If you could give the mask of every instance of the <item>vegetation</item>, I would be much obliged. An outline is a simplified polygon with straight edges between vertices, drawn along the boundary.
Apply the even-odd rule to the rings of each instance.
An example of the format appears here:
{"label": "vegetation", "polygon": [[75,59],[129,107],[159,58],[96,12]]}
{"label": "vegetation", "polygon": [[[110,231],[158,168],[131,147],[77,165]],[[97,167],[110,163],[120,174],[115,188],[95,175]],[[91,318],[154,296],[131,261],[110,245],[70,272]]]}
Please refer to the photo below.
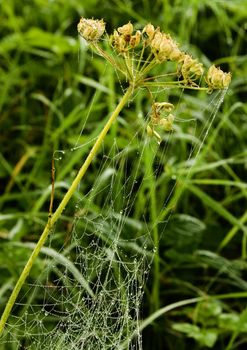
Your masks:
{"label": "vegetation", "polygon": [[[69,237],[73,234],[78,214],[77,205],[88,214],[111,217],[125,205],[118,193],[122,186],[134,199],[127,217],[132,224],[121,232],[126,240],[139,239],[146,225],[155,245],[154,258],[144,291],[142,313],[143,349],[185,349],[189,348],[244,349],[246,345],[246,306],[247,289],[246,280],[246,208],[247,186],[245,182],[246,144],[246,104],[243,100],[246,87],[247,66],[245,53],[246,39],[244,34],[247,11],[246,1],[157,1],[154,5],[149,1],[131,2],[116,1],[100,3],[96,0],[88,2],[36,1],[31,4],[11,0],[1,4],[0,20],[2,37],[0,42],[1,78],[0,102],[1,148],[0,160],[1,192],[0,260],[1,271],[0,306],[2,312],[35,243],[39,240],[42,229],[61,201],[97,136],[116,107],[126,83],[115,71],[117,67],[106,65],[105,60],[91,52],[77,37],[77,24],[80,17],[105,18],[108,33],[131,20],[137,30],[150,22],[171,34],[186,52],[191,52],[208,68],[213,64],[233,73],[232,83],[221,104],[222,93],[214,93],[210,96],[196,85],[186,70],[181,70],[183,78],[191,89],[165,89],[150,93],[151,97],[143,90],[138,91],[130,106],[122,111],[120,116],[104,139],[104,146],[97,156],[52,233],[48,248],[35,261],[27,282],[23,287],[0,343],[0,349],[34,348],[25,339],[25,323],[22,318],[28,308],[34,308],[43,297],[36,293],[29,296],[30,285],[53,283],[51,278],[63,272],[52,262],[52,258],[61,262],[73,248]],[[117,196],[114,205],[106,200],[103,175],[112,170],[111,162],[99,173],[103,158],[111,155],[113,146],[118,157],[116,181],[111,194]],[[160,112],[164,101],[178,106],[175,116],[157,126],[154,118],[148,121],[151,105],[155,106],[152,111]],[[155,68],[155,75],[170,74],[170,68],[162,64]],[[137,185],[130,189],[126,179],[137,178]],[[211,75],[205,79],[212,91],[215,82]],[[55,175],[54,201],[51,207],[52,180]],[[95,197],[87,194],[97,185],[100,189]],[[141,151],[143,155],[137,169],[136,154]],[[192,73],[199,77],[201,66],[196,65]],[[50,273],[38,280],[43,270],[48,267]],[[9,334],[16,339],[23,333],[19,342],[10,342]],[[77,265],[72,253],[68,264]],[[115,49],[122,49],[115,36]],[[143,175],[144,181],[135,175],[137,170]],[[142,138],[136,131],[143,130]],[[85,224],[79,223],[77,231]]]}

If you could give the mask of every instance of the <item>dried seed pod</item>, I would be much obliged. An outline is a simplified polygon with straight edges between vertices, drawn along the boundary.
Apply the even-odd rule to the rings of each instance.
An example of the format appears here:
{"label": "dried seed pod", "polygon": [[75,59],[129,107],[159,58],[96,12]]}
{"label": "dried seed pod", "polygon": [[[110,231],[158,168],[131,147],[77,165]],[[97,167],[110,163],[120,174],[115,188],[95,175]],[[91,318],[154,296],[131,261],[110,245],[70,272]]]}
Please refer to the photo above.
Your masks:
{"label": "dried seed pod", "polygon": [[112,36],[110,37],[110,41],[113,47],[120,53],[126,52],[127,50],[127,44],[123,36],[119,34],[117,30],[114,30],[114,32]]}
{"label": "dried seed pod", "polygon": [[153,39],[150,44],[151,47],[158,61],[161,62],[166,60],[170,60],[175,61],[180,59],[182,54],[177,45],[173,40],[169,34],[162,33],[160,31],[156,32]]}
{"label": "dried seed pod", "polygon": [[128,23],[117,29],[119,33],[125,36],[131,36],[133,32],[133,26],[131,22],[128,22]]}
{"label": "dried seed pod", "polygon": [[150,23],[146,25],[143,29],[142,34],[146,34],[148,37],[147,41],[148,43],[154,38],[155,30],[154,26]]}
{"label": "dried seed pod", "polygon": [[150,45],[153,50],[157,50],[158,51],[160,50],[160,46],[162,42],[163,36],[161,32],[159,31],[157,31],[154,35],[154,36],[150,44]]}
{"label": "dried seed pod", "polygon": [[231,81],[231,73],[227,73],[223,72],[220,68],[218,68],[213,65],[208,69],[207,75],[205,79],[210,89],[223,89],[228,87]]}
{"label": "dried seed pod", "polygon": [[160,121],[160,125],[162,126],[165,131],[172,131],[173,129],[173,124],[175,117],[173,114],[169,114],[166,118],[162,118]]}
{"label": "dried seed pod", "polygon": [[134,48],[139,45],[141,37],[141,33],[140,31],[136,31],[135,35],[133,35],[130,37],[130,41],[129,43],[131,48]]}
{"label": "dried seed pod", "polygon": [[181,62],[182,60],[181,72],[184,79],[189,82],[196,79],[200,78],[204,71],[202,63],[200,63],[196,60],[198,59],[193,59],[190,55],[184,54],[182,57]]}
{"label": "dried seed pod", "polygon": [[86,40],[90,42],[94,42],[99,40],[102,35],[104,34],[105,28],[105,23],[103,19],[99,20],[90,19],[86,19],[82,17],[79,22],[77,27],[78,31],[79,34]]}
{"label": "dried seed pod", "polygon": [[166,102],[155,102],[154,104],[157,111],[161,111],[170,112],[173,108],[174,110],[174,105],[172,103]]}

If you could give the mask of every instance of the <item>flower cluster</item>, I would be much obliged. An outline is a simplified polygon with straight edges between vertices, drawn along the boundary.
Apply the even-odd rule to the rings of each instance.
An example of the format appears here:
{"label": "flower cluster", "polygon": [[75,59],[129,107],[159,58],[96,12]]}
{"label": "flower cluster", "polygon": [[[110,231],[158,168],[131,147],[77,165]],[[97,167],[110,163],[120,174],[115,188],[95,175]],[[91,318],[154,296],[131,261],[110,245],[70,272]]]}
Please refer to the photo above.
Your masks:
{"label": "flower cluster", "polygon": [[140,31],[136,31],[134,35],[133,33],[134,29],[133,30],[133,26],[130,22],[120,27],[114,31],[113,35],[111,37],[111,42],[113,47],[121,54],[125,53],[126,52],[131,49],[135,48],[140,42],[141,37],[141,33]]}
{"label": "flower cluster", "polygon": [[[177,44],[170,35],[161,31],[159,27],[156,28],[150,23],[143,28],[142,33],[140,30],[134,31],[133,23],[129,22],[128,23],[116,29],[110,37],[109,42],[119,55],[126,59],[125,53],[132,49],[140,48],[140,61],[137,65],[140,72],[142,71],[142,63],[145,67],[145,74],[157,64],[167,61],[172,61],[177,62],[178,66],[177,75],[183,77],[182,83],[189,86],[195,85],[194,81],[199,80],[204,73],[203,64],[186,53],[180,50]],[[81,18],[78,27],[78,31],[81,36],[90,43],[94,44],[101,38],[105,31],[105,24],[103,20],[98,20]],[[213,65],[209,69],[205,79],[210,92],[214,89],[223,89],[229,86],[231,79],[231,73],[224,73],[221,69],[217,68]],[[122,66],[116,60],[112,59],[107,54],[103,55],[103,49],[99,52],[102,55],[123,72]],[[126,62],[125,67],[132,65],[128,71],[133,71],[135,69],[134,65],[138,60],[135,55],[135,62]],[[134,79],[133,75],[129,76],[127,71],[126,76],[130,79]],[[149,49],[149,54],[144,55],[145,49]],[[138,76],[138,69],[136,73],[137,78],[142,77]],[[145,61],[145,57],[148,57],[148,61]],[[132,57],[130,53],[128,60]]]}
{"label": "flower cluster", "polygon": [[181,60],[180,59],[181,65],[181,73],[186,83],[190,83],[194,80],[195,80],[199,79],[202,75],[204,71],[202,63],[199,63],[197,59],[193,59],[190,55],[184,54],[183,53]]}
{"label": "flower cluster", "polygon": [[[203,64],[186,53],[181,50],[178,45],[169,34],[162,32],[159,27],[156,28],[150,23],[145,26],[142,31],[138,30],[135,31],[132,23],[130,22],[114,30],[113,34],[109,37],[107,41],[114,50],[110,54],[108,50],[102,49],[97,43],[103,35],[105,31],[105,24],[103,20],[98,20],[81,18],[78,27],[78,31],[81,36],[90,43],[92,48],[94,49],[114,66],[114,68],[122,73],[133,87],[133,91],[138,87],[145,87],[149,89],[150,86],[175,87],[212,91],[216,89],[225,89],[229,86],[231,79],[231,73],[225,73],[220,69],[212,65],[206,74],[205,79],[201,79],[204,73]],[[160,136],[155,129],[159,127],[166,131],[171,131],[173,127],[174,115],[170,113],[175,106],[167,102],[161,103],[153,103],[150,123],[147,127],[147,132],[149,136],[154,135],[160,143]],[[160,81],[158,77],[152,77],[149,73],[155,66],[163,63],[167,61],[171,61],[175,63],[175,72],[165,76],[173,78],[168,81]],[[202,87],[196,84],[203,83],[204,80],[206,87]]]}
{"label": "flower cluster", "polygon": [[165,131],[172,131],[173,129],[173,123],[175,119],[174,115],[170,113],[174,108],[174,105],[170,103],[166,102],[156,102],[152,104],[151,120],[150,124],[147,127],[147,133],[150,137],[154,136],[158,139],[158,143],[162,142],[161,141],[161,137],[155,129],[158,125],[159,126]]}
{"label": "flower cluster", "polygon": [[169,34],[163,33],[161,32],[159,27],[155,29],[153,25],[149,24],[143,28],[143,34],[146,34],[148,37],[145,43],[146,45],[150,45],[151,50],[154,55],[159,62],[162,62],[167,60],[176,61],[180,59],[182,54],[174,40],[173,40]]}
{"label": "flower cluster", "polygon": [[205,80],[210,90],[219,89],[224,89],[228,87],[231,81],[231,73],[227,73],[223,72],[220,68],[218,68],[213,65],[209,68]]}

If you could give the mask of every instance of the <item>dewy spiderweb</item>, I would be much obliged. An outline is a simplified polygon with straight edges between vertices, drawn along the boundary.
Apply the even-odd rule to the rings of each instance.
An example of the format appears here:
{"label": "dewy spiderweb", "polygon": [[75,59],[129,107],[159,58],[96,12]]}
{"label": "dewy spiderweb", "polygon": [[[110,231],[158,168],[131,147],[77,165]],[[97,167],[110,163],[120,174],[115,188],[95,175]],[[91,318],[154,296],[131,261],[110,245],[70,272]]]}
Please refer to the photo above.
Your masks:
{"label": "dewy spiderweb", "polygon": [[[140,305],[143,294],[143,287],[153,255],[153,244],[148,230],[145,224],[131,218],[136,195],[134,191],[138,181],[141,186],[140,170],[143,148],[134,149],[135,157],[137,151],[140,155],[135,171],[131,173],[129,169],[128,158],[124,151],[120,151],[114,143],[111,150],[102,157],[97,177],[87,195],[81,194],[81,198],[76,205],[74,221],[69,244],[56,254],[52,247],[54,242],[50,241],[50,248],[43,248],[43,253],[50,257],[46,261],[46,267],[39,279],[32,284],[26,285],[26,295],[17,303],[17,307],[26,309],[23,315],[14,318],[9,326],[8,344],[15,344],[17,348],[23,344],[21,338],[25,336],[25,347],[29,349],[117,349],[121,343],[138,328]],[[129,343],[129,348],[136,349],[141,349],[141,336]],[[101,198],[103,202],[99,213],[97,205],[93,211],[92,203],[101,202]],[[23,331],[14,339],[12,330],[17,328]],[[40,303],[27,305],[29,298],[35,298]],[[118,176],[119,172],[123,173],[124,177],[121,184]],[[133,147],[130,141],[126,149]]]}
{"label": "dewy spiderweb", "polygon": [[[15,306],[23,311],[17,316],[13,316],[8,326],[8,332],[4,342],[7,349],[18,349],[22,346],[27,349],[119,349],[124,342],[127,349],[142,349],[141,334],[137,331],[142,317],[140,307],[143,296],[145,284],[155,249],[145,213],[141,216],[142,220],[134,218],[134,210],[141,188],[148,180],[146,171],[143,167],[143,158],[146,147],[154,153],[156,167],[153,171],[157,182],[162,174],[156,173],[169,158],[172,145],[176,140],[175,132],[157,148],[155,140],[149,140],[145,132],[145,125],[142,125],[124,149],[120,150],[115,142],[107,153],[103,150],[97,176],[93,181],[87,194],[81,193],[76,205],[72,232],[65,245],[59,252],[52,248],[55,242],[52,238],[56,232],[51,233],[50,248],[43,248],[42,253],[46,255],[45,266],[42,276],[32,284],[25,283],[26,292]],[[209,130],[223,96],[222,92],[212,98],[212,103],[207,108],[210,112],[209,124],[199,136],[200,145],[197,141],[188,151],[186,163],[195,163],[205,135]],[[26,244],[26,248],[32,248],[32,244]],[[130,339],[133,333],[137,335],[134,339]],[[149,200],[148,195],[146,199],[148,207]],[[194,121],[195,130],[198,122]],[[160,239],[164,232],[159,233]],[[163,208],[167,198],[164,198]]]}
{"label": "dewy spiderweb", "polygon": [[[177,146],[176,130],[159,135],[156,131],[156,118],[150,128],[159,141],[149,137],[146,132],[150,118],[148,114],[146,120],[140,120],[136,131],[130,141],[125,140],[125,145],[120,148],[116,139],[110,149],[102,147],[94,163],[98,170],[94,172],[94,178],[88,181],[88,188],[79,188],[71,233],[65,240],[64,247],[58,251],[55,239],[57,228],[50,236],[50,247],[42,248],[41,253],[46,255],[43,272],[35,282],[25,285],[25,291],[16,303],[14,312],[7,325],[3,342],[6,349],[96,349],[100,350],[129,349],[142,349],[141,333],[138,331],[142,316],[140,307],[144,291],[145,283],[157,247],[152,232],[164,218],[162,214],[179,178],[171,181],[170,191],[158,206],[157,218],[150,219],[149,207],[151,199],[149,189],[150,178],[161,184],[164,166]],[[176,162],[188,168],[194,165],[225,93],[224,91],[212,97],[212,102],[201,111],[201,118],[205,112],[207,120],[201,132],[196,119],[189,125],[194,125],[193,132],[189,139],[189,146],[184,159],[177,159]],[[188,68],[187,78],[193,87],[191,79],[201,73],[201,64],[185,55],[183,64]],[[208,79],[211,89],[216,82],[225,88],[226,81],[215,80],[215,74],[220,75],[221,79],[229,77],[215,68]],[[122,28],[116,36],[116,48],[126,51],[126,44],[118,38],[123,39]],[[170,109],[170,103],[157,103],[157,110],[151,111],[159,114],[161,108]],[[145,168],[147,164],[147,152],[152,155],[153,163],[151,171]],[[170,38],[159,31],[150,28],[170,44],[174,45]],[[163,59],[164,52],[155,43],[155,54]],[[138,202],[145,199],[146,204],[141,213],[138,209]],[[157,94],[149,85],[148,89],[154,98]],[[165,225],[160,230],[158,240],[163,236]],[[159,96],[166,93],[166,89],[159,88]],[[76,152],[80,147],[77,142],[72,152]],[[21,244],[27,248],[33,248],[33,244]],[[183,54],[176,50],[176,60]],[[97,34],[93,27],[93,40]],[[70,152],[62,149],[61,154]],[[137,40],[137,36],[133,35],[133,40]],[[102,21],[96,22],[102,26]],[[132,76],[131,71],[127,73]]]}

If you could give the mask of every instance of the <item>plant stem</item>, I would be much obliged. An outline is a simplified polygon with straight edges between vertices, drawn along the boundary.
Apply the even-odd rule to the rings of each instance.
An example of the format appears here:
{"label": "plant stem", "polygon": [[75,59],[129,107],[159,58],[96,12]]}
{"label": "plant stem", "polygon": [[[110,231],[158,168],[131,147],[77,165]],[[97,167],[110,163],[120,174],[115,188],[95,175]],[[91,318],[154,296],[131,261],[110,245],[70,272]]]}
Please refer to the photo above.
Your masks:
{"label": "plant stem", "polygon": [[72,196],[76,190],[82,178],[85,174],[89,166],[94,158],[102,143],[107,133],[111,126],[114,122],[122,109],[129,99],[134,89],[134,87],[130,85],[126,92],[123,96],[102,130],[83,164],[73,182],[54,213],[49,219],[34,249],[21,274],[10,296],[3,313],[0,322],[0,335],[2,334],[4,327],[6,323],[20,291],[41,249],[45,243],[48,236],[55,223],[56,223],[69,201]]}
{"label": "plant stem", "polygon": [[153,280],[151,296],[151,307],[152,313],[159,308],[159,297],[160,281],[159,283],[160,276],[160,272],[159,249],[159,239],[157,221],[157,216],[156,189],[155,179],[153,166],[154,162],[154,158],[156,153],[151,154],[149,148],[145,146],[145,163],[146,171],[147,185],[149,190],[150,200],[150,216],[151,214],[150,221],[152,226],[153,240],[155,249],[154,258],[154,263]]}

